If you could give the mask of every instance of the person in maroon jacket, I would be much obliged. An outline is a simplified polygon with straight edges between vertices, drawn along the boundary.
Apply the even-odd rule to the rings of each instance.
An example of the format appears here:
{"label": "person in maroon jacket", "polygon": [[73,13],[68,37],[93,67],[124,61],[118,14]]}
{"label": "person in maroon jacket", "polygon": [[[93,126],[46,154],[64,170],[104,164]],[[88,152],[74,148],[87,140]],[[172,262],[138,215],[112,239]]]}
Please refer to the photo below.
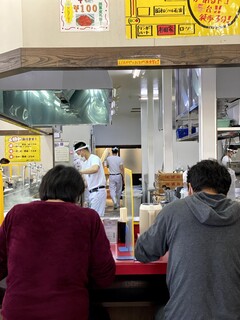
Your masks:
{"label": "person in maroon jacket", "polygon": [[40,201],[34,201],[30,203],[16,205],[8,212],[0,229],[0,280],[6,277],[7,287],[2,306],[2,315],[4,320],[87,320],[89,316],[89,289],[109,286],[113,282],[115,275],[115,264],[102,222],[97,212],[92,209],[80,207],[77,203],[84,190],[84,183],[80,174],[75,168],[57,165],[45,174],[39,188]]}

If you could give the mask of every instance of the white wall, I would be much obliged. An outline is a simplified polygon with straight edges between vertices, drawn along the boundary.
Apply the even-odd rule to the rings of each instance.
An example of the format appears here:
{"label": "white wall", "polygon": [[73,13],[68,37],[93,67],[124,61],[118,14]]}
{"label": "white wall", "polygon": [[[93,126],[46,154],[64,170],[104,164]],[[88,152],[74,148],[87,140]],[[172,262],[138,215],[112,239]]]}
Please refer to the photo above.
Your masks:
{"label": "white wall", "polygon": [[[199,143],[196,141],[185,141],[179,142],[174,138],[173,139],[173,149],[174,161],[173,161],[175,169],[179,168],[183,168],[185,171],[187,168],[187,166],[191,166],[195,164],[195,163],[199,161]],[[175,137],[176,136],[174,131],[174,137]]]}
{"label": "white wall", "polygon": [[[56,142],[61,141],[70,143],[70,148],[69,153],[70,151],[69,163],[64,163],[62,164],[68,165],[72,165],[73,163],[73,144],[77,142],[82,141],[90,145],[91,141],[91,136],[92,126],[90,125],[70,125],[66,126],[62,126],[62,132],[59,139],[55,139]],[[60,163],[55,163],[58,164]]]}
{"label": "white wall", "polygon": [[[73,125],[69,126],[63,126],[63,130],[61,134],[61,139],[54,139],[56,141],[70,142],[70,159],[69,163],[63,163],[66,165],[72,165],[73,146],[74,142],[80,141],[84,141],[88,144],[90,144],[92,125]],[[42,135],[40,136],[41,146],[41,162],[45,171],[46,171],[53,167],[54,163],[54,148],[53,136]],[[25,130],[18,126],[0,120],[0,130]],[[0,158],[8,156],[4,154],[5,146],[5,136],[0,136]],[[54,164],[59,164],[58,162]]]}
{"label": "white wall", "polygon": [[34,1],[34,10],[33,8],[33,0],[22,0],[23,10],[23,29],[24,47],[103,47],[108,46],[108,47],[136,45],[147,45],[151,46],[154,45],[154,39],[134,40],[130,42],[125,38],[125,14],[124,9],[125,5],[124,0],[109,0],[110,20],[110,30],[101,32],[60,32],[60,0],[48,0]]}
{"label": "white wall", "polygon": [[22,0],[23,12],[23,35],[24,47],[89,47],[94,47],[137,46],[164,46],[168,45],[213,44],[240,43],[240,36],[197,37],[186,37],[170,39],[140,39],[130,40],[126,39],[125,28],[125,0],[109,0],[110,20],[110,30],[103,32],[60,32],[60,0],[48,0],[34,1],[34,8],[33,5],[33,0]]}
{"label": "white wall", "polygon": [[121,115],[113,116],[112,125],[99,125],[93,126],[93,133],[95,137],[95,146],[104,145],[141,145],[141,131],[140,112],[138,116],[134,115],[136,114],[132,115],[123,116]]}
{"label": "white wall", "polygon": [[240,35],[234,36],[196,37],[192,37],[153,39],[138,39],[130,40],[126,39],[125,28],[125,0],[109,0],[110,20],[110,30],[103,32],[60,32],[60,0],[42,0],[38,1],[28,0],[0,0],[0,37],[5,40],[1,42],[0,53],[2,53],[18,47],[94,47],[149,46],[163,46],[186,45],[231,44],[240,43]]}
{"label": "white wall", "polygon": [[[108,145],[141,145],[141,123],[139,117],[129,117],[117,116],[115,120],[114,119],[112,125],[104,126],[93,126],[93,133],[95,137],[96,146],[101,145],[101,146]],[[199,146],[197,141],[180,142],[176,141],[175,129],[173,132],[173,144],[174,164],[174,168],[181,168],[186,169],[187,165],[191,165],[195,164],[198,160],[198,150]],[[163,149],[162,130],[159,134],[158,142],[155,142],[154,149],[157,155],[156,169],[162,170],[163,156]]]}
{"label": "white wall", "polygon": [[216,71],[216,88],[217,98],[229,98],[240,97],[240,68],[238,67],[230,67],[228,68],[217,68]]}
{"label": "white wall", "polygon": [[22,0],[1,0],[0,5],[0,37],[1,41],[0,48],[0,54],[23,46],[22,31]]}

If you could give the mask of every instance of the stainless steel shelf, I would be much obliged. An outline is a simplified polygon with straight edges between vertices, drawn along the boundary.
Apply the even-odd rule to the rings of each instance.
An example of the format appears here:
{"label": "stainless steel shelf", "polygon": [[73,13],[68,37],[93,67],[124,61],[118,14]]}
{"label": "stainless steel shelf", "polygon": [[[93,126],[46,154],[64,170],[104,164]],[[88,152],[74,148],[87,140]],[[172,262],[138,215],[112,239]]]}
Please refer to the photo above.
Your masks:
{"label": "stainless steel shelf", "polygon": [[188,135],[181,138],[177,139],[177,141],[194,141],[198,139],[198,133],[195,133]]}
{"label": "stainless steel shelf", "polygon": [[236,137],[240,135],[240,127],[219,127],[218,129],[217,127],[218,136],[218,140],[222,140],[225,139],[232,138]]}
{"label": "stainless steel shelf", "polygon": [[[240,127],[220,127],[222,128],[217,128],[218,136],[218,140],[226,139],[231,138],[232,138],[236,137],[240,135]],[[179,139],[176,140],[178,141],[191,141],[198,140],[198,133],[194,133],[187,136],[185,136]]]}
{"label": "stainless steel shelf", "polygon": [[240,131],[240,127],[218,127],[217,130],[219,132],[230,132],[235,131],[239,132]]}

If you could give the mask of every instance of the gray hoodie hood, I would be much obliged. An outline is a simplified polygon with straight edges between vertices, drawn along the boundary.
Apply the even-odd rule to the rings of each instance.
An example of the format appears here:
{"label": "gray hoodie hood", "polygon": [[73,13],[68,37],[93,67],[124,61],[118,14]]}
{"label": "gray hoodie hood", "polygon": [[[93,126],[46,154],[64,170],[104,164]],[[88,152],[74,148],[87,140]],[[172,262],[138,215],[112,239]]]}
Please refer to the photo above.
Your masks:
{"label": "gray hoodie hood", "polygon": [[207,225],[218,226],[222,226],[234,224],[238,220],[240,216],[240,205],[237,201],[233,201],[222,194],[213,195],[202,192],[200,192],[185,198],[186,203],[193,215],[197,218],[200,223]]}

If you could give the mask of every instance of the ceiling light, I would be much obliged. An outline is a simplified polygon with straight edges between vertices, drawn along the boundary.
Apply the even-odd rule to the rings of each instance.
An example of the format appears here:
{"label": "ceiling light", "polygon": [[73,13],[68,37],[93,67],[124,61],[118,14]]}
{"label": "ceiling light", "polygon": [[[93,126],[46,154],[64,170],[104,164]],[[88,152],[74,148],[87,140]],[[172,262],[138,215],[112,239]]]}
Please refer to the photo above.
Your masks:
{"label": "ceiling light", "polygon": [[55,99],[54,104],[59,107],[60,107],[60,102],[56,100]]}
{"label": "ceiling light", "polygon": [[[142,96],[140,96],[140,100],[144,101],[142,100],[148,100],[148,96],[146,95]],[[153,98],[153,100],[158,100],[159,99],[158,95],[154,95]]]}
{"label": "ceiling light", "polygon": [[114,88],[112,90],[112,96],[115,97],[117,96],[117,90],[118,89]]}
{"label": "ceiling light", "polygon": [[132,72],[133,79],[134,78],[139,77],[140,76],[141,70],[137,69],[134,69]]}
{"label": "ceiling light", "polygon": [[41,92],[46,96],[44,97],[49,98],[49,93],[45,90],[41,90]]}
{"label": "ceiling light", "polygon": [[29,91],[32,92],[38,99],[39,97],[39,93],[36,91]]}

